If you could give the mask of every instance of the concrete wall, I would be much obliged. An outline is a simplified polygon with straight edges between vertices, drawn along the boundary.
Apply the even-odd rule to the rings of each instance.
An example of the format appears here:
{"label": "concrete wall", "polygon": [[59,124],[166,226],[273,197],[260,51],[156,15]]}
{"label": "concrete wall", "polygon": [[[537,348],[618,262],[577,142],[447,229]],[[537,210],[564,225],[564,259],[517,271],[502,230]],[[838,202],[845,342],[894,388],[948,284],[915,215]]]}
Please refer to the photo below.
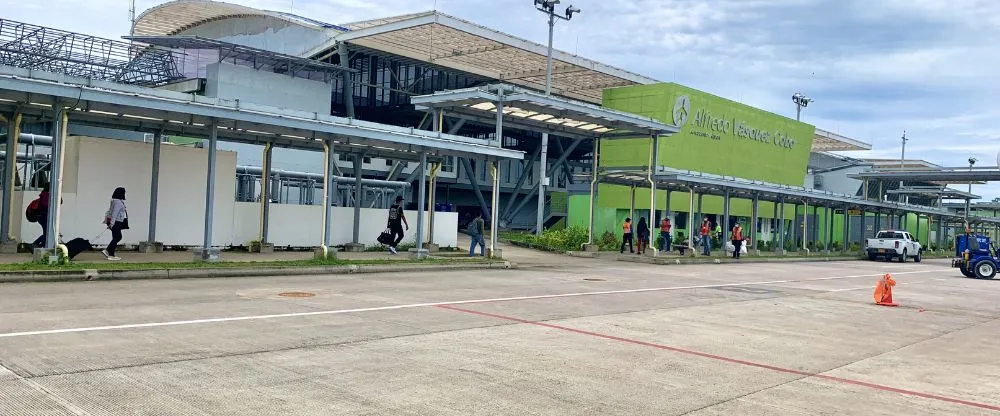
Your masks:
{"label": "concrete wall", "polygon": [[331,113],[332,84],[268,72],[255,70],[251,68],[222,63],[214,63],[207,66],[207,76],[205,95],[209,97],[238,100],[243,102],[254,103],[282,108],[314,112],[324,115]]}
{"label": "concrete wall", "polygon": [[[301,247],[318,246],[322,238],[322,205],[300,205],[272,204],[269,225],[269,240],[277,246],[292,246]],[[233,216],[234,228],[233,240],[235,245],[246,244],[259,238],[258,226],[260,217],[260,204],[237,202]],[[387,210],[362,208],[361,213],[360,243],[370,246],[378,244],[376,239],[385,228],[387,214]],[[353,242],[354,207],[333,207],[332,243],[338,245]],[[435,218],[435,242],[444,247],[457,247],[457,213],[447,213],[437,212]],[[415,244],[417,211],[404,211],[411,229],[405,233],[402,244]]]}
{"label": "concrete wall", "polygon": [[183,31],[180,35],[194,35],[295,56],[299,56],[327,40],[329,36],[320,31],[312,29],[277,18],[271,17],[240,17],[211,21]]}

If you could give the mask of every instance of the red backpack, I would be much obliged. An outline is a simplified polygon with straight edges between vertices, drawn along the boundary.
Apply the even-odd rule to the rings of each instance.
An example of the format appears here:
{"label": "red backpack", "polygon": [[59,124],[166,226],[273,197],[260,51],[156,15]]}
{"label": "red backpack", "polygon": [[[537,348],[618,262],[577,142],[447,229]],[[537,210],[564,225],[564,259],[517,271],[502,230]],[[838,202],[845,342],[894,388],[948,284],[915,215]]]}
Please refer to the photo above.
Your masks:
{"label": "red backpack", "polygon": [[25,213],[26,218],[29,222],[34,223],[39,221],[41,216],[41,198],[39,197],[31,202],[27,207]]}

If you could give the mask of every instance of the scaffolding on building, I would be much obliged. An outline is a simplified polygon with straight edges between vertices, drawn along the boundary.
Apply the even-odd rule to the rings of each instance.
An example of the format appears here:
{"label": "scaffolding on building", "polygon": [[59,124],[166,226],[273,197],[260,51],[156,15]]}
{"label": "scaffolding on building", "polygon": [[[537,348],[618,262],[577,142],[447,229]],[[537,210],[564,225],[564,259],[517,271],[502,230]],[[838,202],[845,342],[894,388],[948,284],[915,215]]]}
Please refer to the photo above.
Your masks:
{"label": "scaffolding on building", "polygon": [[153,87],[183,79],[179,72],[173,55],[170,51],[87,35],[9,20],[0,19],[0,64],[25,69],[45,71],[119,83]]}

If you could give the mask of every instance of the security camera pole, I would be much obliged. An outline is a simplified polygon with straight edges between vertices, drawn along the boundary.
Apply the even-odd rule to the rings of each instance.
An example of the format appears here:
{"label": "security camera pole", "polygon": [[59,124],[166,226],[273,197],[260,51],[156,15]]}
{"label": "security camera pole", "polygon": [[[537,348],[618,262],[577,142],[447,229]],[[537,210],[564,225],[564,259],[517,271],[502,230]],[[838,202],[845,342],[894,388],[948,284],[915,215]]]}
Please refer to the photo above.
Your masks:
{"label": "security camera pole", "polygon": [[[551,96],[552,69],[553,39],[554,25],[557,18],[562,19],[567,21],[571,20],[574,14],[582,12],[581,10],[571,5],[565,9],[563,15],[560,15],[555,12],[555,6],[560,3],[560,0],[534,0],[536,9],[548,15],[548,23],[549,27],[545,89],[545,96]],[[542,133],[541,146],[539,165],[539,179],[538,196],[536,218],[536,235],[541,236],[544,224],[545,191],[547,176],[547,169],[546,165],[548,142],[548,133]]]}
{"label": "security camera pole", "polygon": [[[970,208],[970,203],[971,199],[967,197],[965,207],[965,219],[966,223],[968,223]],[[974,164],[979,160],[974,157],[970,157],[968,160],[969,164],[970,172],[972,172]],[[968,187],[968,193],[971,194],[972,190],[972,181],[970,180]]]}

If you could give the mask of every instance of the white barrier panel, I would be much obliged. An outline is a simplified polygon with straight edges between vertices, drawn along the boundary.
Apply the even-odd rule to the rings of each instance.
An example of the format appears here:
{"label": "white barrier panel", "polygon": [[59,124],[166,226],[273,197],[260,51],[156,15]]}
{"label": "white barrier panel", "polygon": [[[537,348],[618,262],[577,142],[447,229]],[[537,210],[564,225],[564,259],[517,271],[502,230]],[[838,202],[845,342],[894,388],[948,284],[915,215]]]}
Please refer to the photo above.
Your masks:
{"label": "white barrier panel", "polygon": [[[270,204],[269,241],[277,246],[311,247],[319,245],[322,237],[322,205],[311,205]],[[246,244],[259,239],[259,231],[260,207],[259,203],[237,202],[235,207],[234,224],[234,245]],[[376,240],[380,233],[385,229],[388,210],[361,208],[360,243],[370,246],[378,244]],[[332,242],[335,246],[353,241],[354,207],[333,207]],[[456,247],[457,243],[458,214],[453,212],[436,212],[435,217],[435,242],[443,247]],[[410,224],[410,230],[405,233],[402,244],[415,244],[417,212],[406,210],[405,215]]]}
{"label": "white barrier panel", "polygon": [[[94,239],[106,228],[102,223],[113,190],[120,185],[126,188],[130,229],[123,232],[122,245],[135,245],[147,239],[152,155],[152,143],[146,143],[72,136],[67,142],[64,174],[62,216],[60,230],[65,241],[80,237],[91,240],[94,245],[106,245],[110,240],[110,232],[104,232],[100,238]],[[207,149],[162,145],[161,151],[160,177],[157,216],[157,240],[167,245],[200,246],[203,240]],[[258,203],[235,202],[236,152],[219,151],[217,160],[213,246],[244,245],[259,238],[260,207]],[[319,245],[321,237],[322,206],[316,205],[271,204],[269,238],[277,246],[311,247]],[[40,225],[25,221],[24,210],[38,195],[38,191],[15,192],[15,207],[21,207],[11,214],[20,218],[20,224],[16,221],[11,233],[24,242],[33,242],[41,233]],[[362,208],[360,243],[367,245],[377,245],[376,239],[385,227],[388,210]],[[354,207],[335,207],[333,211],[333,244],[338,245],[352,242]],[[457,213],[438,212],[435,221],[435,241],[443,247],[457,245]],[[417,211],[405,211],[410,227],[403,240],[403,244],[414,244]]]}
{"label": "white barrier panel", "polygon": [[[102,222],[114,188],[121,186],[126,188],[130,229],[123,232],[122,244],[135,245],[147,239],[152,157],[152,144],[148,143],[83,137],[70,137],[67,141],[63,187],[63,201],[60,230],[64,240],[80,237],[93,240],[105,227]],[[161,150],[160,175],[157,217],[157,239],[169,245],[200,246],[203,239],[207,166],[207,149],[162,145]],[[235,205],[235,182],[236,152],[219,151],[217,155],[213,242],[217,247],[232,244],[233,228],[232,218]],[[38,192],[29,191],[24,193],[20,210],[16,213],[21,219],[20,236],[22,241],[32,242],[42,231],[38,224],[28,223],[24,218],[24,210],[30,202],[37,198]],[[104,245],[110,240],[110,232],[106,232],[99,240],[91,242]]]}

